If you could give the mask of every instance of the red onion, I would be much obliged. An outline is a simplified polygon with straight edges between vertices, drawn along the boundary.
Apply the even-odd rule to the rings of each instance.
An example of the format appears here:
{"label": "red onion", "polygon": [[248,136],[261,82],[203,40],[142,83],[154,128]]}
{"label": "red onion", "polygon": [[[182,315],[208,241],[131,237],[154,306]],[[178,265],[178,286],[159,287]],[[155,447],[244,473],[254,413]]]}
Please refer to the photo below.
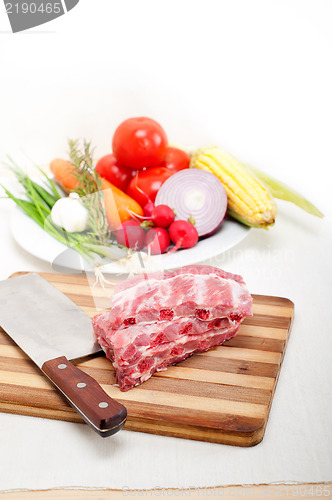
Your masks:
{"label": "red onion", "polygon": [[207,171],[194,168],[189,169],[185,169],[174,174],[163,183],[156,196],[155,205],[165,204],[175,210],[176,214],[176,219],[190,219],[194,224],[197,231],[200,237],[212,235],[221,225],[225,217],[227,209],[227,195],[224,187],[220,180],[213,174]]}

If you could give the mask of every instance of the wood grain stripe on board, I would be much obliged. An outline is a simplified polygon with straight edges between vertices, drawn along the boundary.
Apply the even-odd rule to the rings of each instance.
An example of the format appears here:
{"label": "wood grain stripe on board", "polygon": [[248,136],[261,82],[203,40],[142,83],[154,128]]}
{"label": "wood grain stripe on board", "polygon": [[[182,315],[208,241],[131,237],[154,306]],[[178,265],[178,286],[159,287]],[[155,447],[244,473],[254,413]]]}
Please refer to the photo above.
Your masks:
{"label": "wood grain stripe on board", "polygon": [[102,311],[106,310],[109,305],[109,300],[104,298],[96,298],[96,300],[90,296],[81,295],[77,295],[70,293],[66,293],[69,299],[71,299],[74,303],[78,304],[83,309],[89,311],[89,315],[92,316],[98,313],[99,309]]}
{"label": "wood grain stripe on board", "polygon": [[87,280],[84,284],[77,284],[74,282],[64,282],[58,283],[53,281],[53,284],[60,290],[67,295],[71,295],[74,297],[92,297],[108,299],[110,304],[110,299],[114,291],[114,287],[107,287],[103,288],[95,286],[93,286],[94,283],[91,279],[91,283]]}
{"label": "wood grain stripe on board", "polygon": [[6,334],[4,330],[0,327],[0,345],[11,345],[13,344],[13,340]]}
{"label": "wood grain stripe on board", "polygon": [[200,381],[199,382],[172,378],[156,378],[152,377],[149,381],[144,390],[141,386],[137,387],[137,391],[146,390],[158,391],[183,395],[186,399],[187,396],[194,397],[198,395],[205,396],[203,397],[216,400],[225,400],[255,404],[268,405],[270,399],[271,391],[262,389],[225,385],[222,384],[218,385],[212,383]]}
{"label": "wood grain stripe on board", "polygon": [[[165,371],[155,373],[152,377],[165,378],[170,378],[208,382],[217,384],[232,385],[242,387],[249,387],[253,388],[271,390],[274,382],[274,378],[238,374],[222,372],[216,372],[212,370],[202,370],[183,367],[181,362],[180,364],[170,367]],[[88,361],[87,363],[80,363],[80,368],[86,368],[84,367],[108,370],[113,370],[111,363],[106,357],[98,357]]]}
{"label": "wood grain stripe on board", "polygon": [[[269,313],[271,316],[282,317],[290,318],[292,314],[292,309],[290,306],[282,304],[278,305],[271,305],[273,304],[269,305]],[[253,314],[256,315],[265,314],[266,312],[266,305],[263,303],[253,301]]]}
{"label": "wood grain stripe on board", "polygon": [[[262,422],[249,417],[239,422],[234,421],[232,426],[228,425],[229,430],[225,431],[221,430],[219,421],[219,427],[211,420],[212,427],[205,427],[198,425],[194,426],[184,418],[179,429],[178,421],[181,421],[181,416],[177,416],[177,421],[173,422],[168,419],[164,421],[159,419],[147,418],[140,418],[134,415],[134,409],[130,408],[130,413],[135,416],[129,416],[125,425],[124,430],[129,430],[141,432],[160,434],[167,436],[206,441],[225,444],[235,444],[239,446],[250,446],[256,444],[261,439],[261,435],[264,429]],[[57,408],[48,409],[41,407],[28,407],[24,405],[7,403],[0,403],[0,411],[8,413],[47,418],[75,423],[84,423],[81,417],[70,407],[64,410]],[[240,426],[248,427],[253,430],[247,431]],[[141,408],[137,413],[140,413],[145,410]],[[230,420],[231,416],[224,416]],[[160,412],[164,409],[160,407]],[[233,426],[233,430],[229,429]]]}
{"label": "wood grain stripe on board", "polygon": [[[251,433],[256,431],[264,426],[266,419],[249,414],[240,416],[232,413],[210,411],[204,407],[199,409],[185,410],[181,408],[164,405],[149,405],[147,402],[127,401],[124,403],[130,416],[134,419],[141,418],[145,419],[147,423],[151,420],[159,420],[160,422],[184,425],[190,425],[214,429],[225,432],[234,432]],[[195,439],[194,433],[193,438]]]}
{"label": "wood grain stripe on board", "polygon": [[0,370],[0,381],[1,387],[8,385],[23,387],[24,391],[21,390],[23,397],[25,391],[27,388],[46,389],[53,389],[51,382],[45,377],[35,373],[27,373],[21,372],[17,373],[14,378],[12,372]]}
{"label": "wood grain stripe on board", "polygon": [[263,338],[251,337],[246,335],[242,335],[241,330],[235,337],[227,341],[224,345],[228,347],[233,347],[258,350],[263,352],[267,351],[268,352],[282,353],[284,348],[285,340],[273,339],[267,339]]}
{"label": "wood grain stripe on board", "polygon": [[[255,377],[253,380],[261,378],[273,379],[275,375],[275,367],[264,364],[264,368],[265,376],[262,372],[262,367],[254,363],[243,363],[240,359],[238,364],[235,360],[222,358],[222,364],[216,367],[214,361],[205,356],[197,356],[197,355],[181,362],[181,369],[196,369],[196,373],[202,370],[212,371],[215,380],[223,380],[219,378],[224,376],[228,380],[227,376],[240,372],[241,378],[238,380],[240,386],[245,379],[243,377],[252,376]],[[33,364],[27,355],[16,346],[8,345],[0,345],[0,356],[4,359],[8,360],[13,359],[15,364],[18,360],[23,360],[28,361]],[[112,366],[110,361],[104,357],[90,359],[86,362],[88,366],[109,370],[113,370]],[[174,367],[170,367],[167,373],[173,373]],[[250,383],[248,378],[248,382],[244,382],[247,387]],[[85,366],[84,363],[80,363],[79,366]],[[161,372],[161,376],[167,372]],[[234,385],[237,383],[234,378]],[[258,371],[257,375],[254,371]]]}
{"label": "wood grain stripe on board", "polygon": [[89,307],[85,307],[81,306],[82,310],[91,318],[95,317],[94,316],[100,312],[102,312],[102,308],[101,310],[96,310],[95,308]]}
{"label": "wood grain stripe on board", "polygon": [[1,345],[0,346],[0,356],[17,359],[30,359],[17,345],[3,344]]}
{"label": "wood grain stripe on board", "polygon": [[255,302],[262,303],[268,305],[286,305],[292,309],[294,309],[294,303],[289,299],[284,297],[276,296],[271,296],[255,294],[251,294]]}
{"label": "wood grain stripe on board", "polygon": [[[267,405],[247,402],[231,401],[223,399],[214,400],[204,396],[190,396],[184,397],[180,394],[143,389],[143,388],[137,391],[132,391],[122,392],[120,396],[121,400],[127,402],[129,401],[143,403],[147,402],[179,409],[184,410],[199,410],[203,408],[208,408],[210,412],[225,413],[231,413],[236,416],[245,416],[249,415],[256,418],[263,418],[265,414]],[[119,389],[112,386],[101,384],[105,391],[112,397],[119,397]]]}
{"label": "wood grain stripe on board", "polygon": [[261,376],[270,378],[274,378],[277,372],[278,366],[274,364],[255,362],[251,362],[243,360],[236,360],[224,358],[219,362],[217,364],[215,358],[211,356],[201,356],[195,355],[181,362],[180,366],[205,370],[213,370],[217,372],[236,373],[246,374],[256,376]]}
{"label": "wood grain stripe on board", "polygon": [[[250,432],[262,426],[264,422],[264,418],[250,413],[246,415],[235,415],[226,411],[212,411],[202,406],[196,408],[194,405],[190,412],[185,408],[176,406],[157,403],[153,405],[147,401],[128,400],[117,398],[119,402],[125,405],[131,418],[142,417],[142,414],[147,422],[152,419],[159,419],[165,423],[170,422],[174,424],[196,425],[211,428],[245,432],[248,428]],[[49,389],[26,386],[24,395],[21,390],[16,393],[17,386],[9,384],[3,387],[3,396],[4,400],[0,404],[0,410],[4,411],[10,406],[25,406],[35,409],[32,413],[36,416],[36,409],[42,408],[47,411],[42,414],[50,418],[59,418],[60,412],[64,420],[78,421],[76,412],[70,407],[59,392],[51,387]],[[25,404],[27,396],[31,402],[29,407]],[[114,398],[114,394],[107,390],[107,386],[102,387]],[[54,409],[59,415],[54,416]],[[15,394],[15,400],[12,398]]]}
{"label": "wood grain stripe on board", "polygon": [[[16,372],[21,373],[38,373],[41,375],[39,368],[29,359],[25,359],[9,358],[2,356],[0,356],[0,370],[11,372],[15,374]],[[1,395],[1,389],[0,392]]]}
{"label": "wood grain stripe on board", "polygon": [[273,339],[280,340],[284,341],[286,337],[285,329],[275,328],[267,326],[266,327],[260,326],[250,325],[242,323],[239,330],[239,334],[247,337],[251,337],[267,339]]}
{"label": "wood grain stripe on board", "polygon": [[61,410],[55,407],[47,408],[43,404],[41,407],[35,406],[30,407],[24,404],[4,403],[0,401],[0,411],[5,413],[9,413],[28,416],[39,417],[70,422],[77,423],[85,423],[78,413],[69,407],[64,410]]}
{"label": "wood grain stripe on board", "polygon": [[[270,390],[260,388],[244,387],[233,385],[217,384],[201,380],[193,380],[170,377],[156,377],[152,376],[144,385],[138,386],[131,391],[134,399],[139,391],[158,391],[170,393],[180,394],[184,396],[196,396],[201,395],[207,398],[218,400],[219,399],[242,402],[249,402],[255,404],[261,404],[268,405],[271,393]],[[108,370],[99,370],[89,367],[81,367],[82,370],[94,378],[98,377],[98,381],[102,384],[114,385],[115,381],[115,372]],[[121,395],[116,397],[122,397]]]}
{"label": "wood grain stripe on board", "polygon": [[192,380],[232,386],[262,389],[271,391],[274,383],[274,378],[260,377],[230,373],[209,371],[210,370],[204,370],[185,368],[181,366],[172,367],[171,370],[155,373],[153,377],[164,378],[172,378],[186,380]]}
{"label": "wood grain stripe on board", "polygon": [[243,324],[248,325],[252,325],[258,327],[264,328],[265,325],[268,325],[270,327],[282,329],[287,330],[289,323],[289,317],[283,317],[275,316],[268,314],[258,314],[244,319]]}
{"label": "wood grain stripe on board", "polygon": [[187,425],[183,423],[180,430],[176,424],[168,421],[166,422],[159,420],[151,420],[147,421],[137,418],[133,419],[129,419],[126,424],[126,429],[130,430],[151,433],[151,428],[154,433],[172,437],[183,438],[194,440],[198,440],[215,443],[233,445],[245,447],[254,445],[261,441],[264,433],[264,426],[259,424],[254,426],[252,431],[235,430],[226,432],[217,428]]}
{"label": "wood grain stripe on board", "polygon": [[220,358],[235,359],[240,360],[260,362],[264,363],[279,364],[280,360],[280,353],[250,349],[234,347],[230,347],[225,343],[223,346],[216,348],[210,350],[203,353],[197,353],[198,356],[202,356]]}
{"label": "wood grain stripe on board", "polygon": [[[127,401],[160,405],[180,408],[182,410],[193,410],[207,407],[212,412],[228,413],[233,412],[234,415],[241,416],[250,415],[254,417],[261,418],[265,415],[266,404],[262,404],[222,399],[210,399],[210,397],[190,395],[184,398],[179,394],[171,392],[162,392],[159,390],[151,390],[141,387],[137,390],[122,392],[118,388],[108,384],[100,384],[109,395],[114,398],[123,401]],[[51,385],[47,379],[34,374],[18,373],[14,381],[11,375],[4,371],[0,371],[0,383],[4,385],[19,386],[23,386],[27,390],[28,388],[49,389]]]}
{"label": "wood grain stripe on board", "polygon": [[[52,387],[46,388],[45,387],[41,388],[27,386],[24,392],[17,389],[18,386],[14,384],[6,384],[1,387],[2,400],[0,403],[0,409],[3,404],[11,404],[24,405],[28,408],[44,408],[51,414],[53,409],[64,411],[70,414],[72,410],[59,391]],[[26,404],[27,398],[28,397],[30,401],[29,405]]]}

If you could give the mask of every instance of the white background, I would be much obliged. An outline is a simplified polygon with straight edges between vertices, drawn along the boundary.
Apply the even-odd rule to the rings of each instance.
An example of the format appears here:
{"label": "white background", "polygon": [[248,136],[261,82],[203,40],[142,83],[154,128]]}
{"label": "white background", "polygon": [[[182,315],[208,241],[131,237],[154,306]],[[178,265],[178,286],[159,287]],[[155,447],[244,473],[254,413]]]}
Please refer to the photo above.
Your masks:
{"label": "white background", "polygon": [[[306,196],[324,212],[325,219],[317,219],[284,202],[280,202],[277,223],[270,231],[252,230],[244,242],[210,262],[233,272],[241,272],[253,293],[285,296],[295,301],[296,317],[263,442],[254,448],[245,449],[124,431],[103,441],[85,426],[20,416],[0,414],[0,490],[70,486],[152,488],[158,486],[179,487],[288,481],[331,481],[331,305],[331,128],[332,106],[331,91],[332,5],[330,1],[186,0],[81,0],[77,7],[63,17],[36,29],[13,35],[1,3],[0,12],[0,160],[9,154],[26,165],[29,158],[44,166],[54,157],[65,155],[67,138],[86,137],[96,145],[96,156],[109,153],[112,134],[118,123],[129,116],[148,115],[161,122],[171,141],[191,147],[215,143],[289,184]],[[10,203],[0,199],[0,279],[18,270],[49,270],[47,264],[26,254],[11,238],[9,227]]]}

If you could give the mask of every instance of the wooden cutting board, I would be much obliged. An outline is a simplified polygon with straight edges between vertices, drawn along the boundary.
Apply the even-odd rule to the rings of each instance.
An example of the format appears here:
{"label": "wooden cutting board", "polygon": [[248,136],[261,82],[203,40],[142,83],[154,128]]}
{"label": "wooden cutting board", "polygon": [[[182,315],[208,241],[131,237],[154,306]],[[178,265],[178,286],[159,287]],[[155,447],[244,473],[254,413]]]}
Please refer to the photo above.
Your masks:
{"label": "wooden cutting board", "polygon": [[[254,295],[254,316],[246,319],[241,326],[238,335],[223,345],[201,354],[197,354],[163,372],[154,375],[142,385],[125,392],[114,386],[115,376],[111,362],[103,356],[88,358],[77,365],[97,380],[108,394],[126,406],[129,417],[123,429],[240,446],[252,446],[260,442],[263,438],[273,397],[293,320],[294,305],[288,298]],[[29,415],[74,422],[83,422],[80,417],[67,403],[43,374],[1,328],[0,330],[0,411],[10,413]],[[68,296],[92,317],[99,310],[108,306],[113,287],[92,286],[93,282],[84,275],[40,274]]]}

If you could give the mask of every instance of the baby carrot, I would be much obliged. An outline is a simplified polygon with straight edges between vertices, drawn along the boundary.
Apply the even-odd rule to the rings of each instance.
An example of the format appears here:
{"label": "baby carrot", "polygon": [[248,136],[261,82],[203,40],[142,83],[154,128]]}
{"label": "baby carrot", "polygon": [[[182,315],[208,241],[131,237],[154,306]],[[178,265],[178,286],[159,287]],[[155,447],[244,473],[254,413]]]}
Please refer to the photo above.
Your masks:
{"label": "baby carrot", "polygon": [[105,179],[101,178],[101,185],[103,192],[107,218],[111,229],[116,229],[125,221],[131,219],[130,211],[142,216],[143,214],[143,210],[139,204],[125,193]]}
{"label": "baby carrot", "polygon": [[68,161],[58,158],[53,160],[50,164],[50,169],[54,175],[56,182],[61,185],[63,189],[67,192],[74,191],[79,185],[79,180],[73,169],[74,169],[73,165]]}

